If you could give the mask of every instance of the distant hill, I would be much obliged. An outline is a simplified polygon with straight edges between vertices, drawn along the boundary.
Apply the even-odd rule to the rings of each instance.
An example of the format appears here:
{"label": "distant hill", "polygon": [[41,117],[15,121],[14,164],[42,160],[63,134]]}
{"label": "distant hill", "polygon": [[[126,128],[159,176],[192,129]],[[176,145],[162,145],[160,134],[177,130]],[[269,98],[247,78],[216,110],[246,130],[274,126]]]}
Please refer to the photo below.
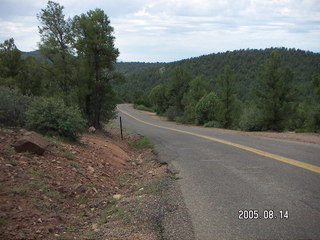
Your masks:
{"label": "distant hill", "polygon": [[116,71],[123,73],[126,76],[133,74],[149,69],[151,67],[155,67],[153,66],[159,67],[163,65],[163,63],[153,63],[135,62],[117,62],[116,65]]}
{"label": "distant hill", "polygon": [[22,52],[22,57],[26,57],[31,56],[38,58],[41,58],[40,50],[34,50],[36,51],[27,52],[23,52],[22,50],[21,54]]}
{"label": "distant hill", "polygon": [[[255,84],[256,76],[261,65],[270,55],[273,50],[278,50],[281,54],[284,65],[289,67],[293,71],[294,75],[293,81],[301,96],[308,96],[311,91],[311,81],[313,72],[320,72],[320,54],[297,49],[277,48],[270,48],[262,50],[252,49],[229,51],[222,53],[215,53],[169,63],[155,63],[133,62],[116,62],[116,71],[123,73],[125,75],[127,82],[120,86],[114,86],[121,100],[132,101],[135,95],[144,94],[148,94],[152,88],[161,83],[164,83],[168,80],[171,70],[177,66],[181,66],[187,70],[194,77],[198,75],[204,75],[206,80],[214,84],[217,78],[223,71],[225,65],[229,64],[235,72],[237,76],[237,87],[239,96],[241,100],[251,99],[250,95]],[[30,52],[22,52],[22,57],[33,56],[41,59],[40,50]]]}
{"label": "distant hill", "polygon": [[207,80],[214,84],[218,76],[222,73],[225,66],[230,65],[237,75],[237,83],[238,93],[241,100],[245,100],[250,98],[251,90],[255,83],[257,73],[261,65],[270,55],[273,50],[277,50],[281,53],[283,64],[288,67],[293,71],[294,75],[293,81],[301,96],[309,95],[311,88],[312,73],[319,71],[320,58],[320,54],[301,50],[281,48],[270,48],[262,50],[249,49],[245,50],[229,51],[222,53],[211,54],[169,63],[117,63],[117,70],[125,74],[127,79],[127,83],[117,88],[118,92],[125,101],[131,100],[135,92],[139,92],[147,93],[155,86],[168,80],[171,70],[177,66],[181,66],[187,70],[194,77],[198,75],[204,75]]}

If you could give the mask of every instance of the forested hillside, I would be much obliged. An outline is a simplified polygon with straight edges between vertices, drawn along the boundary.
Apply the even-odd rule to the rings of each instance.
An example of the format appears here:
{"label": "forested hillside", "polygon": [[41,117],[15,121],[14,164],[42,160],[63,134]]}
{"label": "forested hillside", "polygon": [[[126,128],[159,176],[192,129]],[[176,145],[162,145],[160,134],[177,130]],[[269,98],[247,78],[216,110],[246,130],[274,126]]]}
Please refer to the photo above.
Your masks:
{"label": "forested hillside", "polygon": [[[134,101],[134,96],[131,94],[136,91],[149,91],[155,86],[168,80],[170,73],[175,67],[180,66],[190,73],[194,77],[198,75],[204,75],[205,79],[214,84],[218,76],[222,73],[225,66],[229,64],[237,76],[237,81],[236,81],[239,97],[244,100],[250,98],[248,92],[254,85],[257,73],[261,65],[270,55],[273,50],[277,50],[281,54],[283,63],[292,70],[294,76],[293,79],[294,84],[304,96],[309,95],[311,86],[312,73],[319,71],[320,55],[319,53],[308,52],[300,50],[281,48],[272,48],[263,50],[240,50],[229,52],[206,55],[202,56],[170,63],[116,63],[116,70],[125,74],[127,80],[126,84],[122,85],[118,90],[126,101]],[[141,94],[134,94],[138,96]]]}
{"label": "forested hillside", "polygon": [[263,50],[241,50],[207,55],[170,63],[156,63],[152,64],[136,63],[117,63],[117,70],[125,74],[126,78],[126,84],[116,86],[117,95],[122,101],[133,102],[137,105],[144,105],[173,120],[219,127],[232,128],[239,128],[247,130],[278,130],[319,131],[320,113],[319,108],[319,94],[320,54],[293,49],[279,48],[271,48]]}
{"label": "forested hillside", "polygon": [[41,54],[40,50],[34,50],[36,51],[26,52],[21,52],[21,54],[23,58],[27,58],[29,56],[36,57],[34,58],[41,59]]}

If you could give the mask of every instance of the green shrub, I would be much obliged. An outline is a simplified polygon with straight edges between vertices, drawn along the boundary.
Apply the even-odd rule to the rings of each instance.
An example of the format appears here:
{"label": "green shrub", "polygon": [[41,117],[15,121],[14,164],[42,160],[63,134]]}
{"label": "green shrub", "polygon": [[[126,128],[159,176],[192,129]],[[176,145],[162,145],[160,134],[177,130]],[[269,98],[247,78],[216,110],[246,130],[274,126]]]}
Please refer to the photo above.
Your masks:
{"label": "green shrub", "polygon": [[76,140],[79,133],[83,132],[85,126],[85,122],[78,108],[71,106],[66,106],[64,102],[60,99],[48,98],[37,98],[33,103],[29,110],[26,112],[27,120],[27,126],[28,128],[49,136],[58,135],[72,140]]}
{"label": "green shrub", "polygon": [[197,104],[195,108],[196,114],[196,124],[203,124],[207,122],[216,120],[216,117],[219,106],[218,105],[218,99],[215,93],[214,92],[210,92],[210,93],[201,98],[199,102]]}
{"label": "green shrub", "polygon": [[150,139],[144,136],[144,137],[141,138],[133,142],[132,145],[136,147],[152,147],[154,144]]}
{"label": "green shrub", "polygon": [[179,123],[186,124],[190,122],[186,121],[187,120],[183,117],[185,116],[178,116],[176,117],[175,117],[174,121],[178,122]]}
{"label": "green shrub", "polygon": [[240,118],[239,125],[242,130],[249,131],[258,131],[262,129],[263,120],[262,119],[261,113],[257,107],[251,105],[244,109],[244,110]]}
{"label": "green shrub", "polygon": [[31,102],[31,97],[25,96],[22,95],[19,91],[5,87],[0,87],[0,125],[12,127],[21,127],[25,125],[25,113],[29,106]]}
{"label": "green shrub", "polygon": [[206,123],[205,122],[204,127],[213,127],[220,128],[223,126],[217,121],[210,121]]}
{"label": "green shrub", "polygon": [[183,116],[183,112],[182,112],[175,107],[174,106],[170,106],[166,111],[164,115],[165,116],[167,117],[169,121],[174,121],[178,118],[176,117],[180,117]]}
{"label": "green shrub", "polygon": [[143,105],[134,105],[134,108],[138,110],[147,111],[152,112],[154,111],[150,108]]}

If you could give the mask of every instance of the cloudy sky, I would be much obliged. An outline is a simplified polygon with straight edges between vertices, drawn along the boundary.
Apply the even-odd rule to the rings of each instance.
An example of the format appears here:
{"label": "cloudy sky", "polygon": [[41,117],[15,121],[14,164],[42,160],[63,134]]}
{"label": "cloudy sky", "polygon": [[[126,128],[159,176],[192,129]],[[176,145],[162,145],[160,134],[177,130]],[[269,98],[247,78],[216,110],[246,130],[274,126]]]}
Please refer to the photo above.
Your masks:
{"label": "cloudy sky", "polygon": [[[201,55],[239,49],[254,48],[282,47],[295,48],[316,52],[320,52],[320,0],[148,0],[55,0],[65,7],[64,12],[67,17],[72,17],[96,8],[102,8],[109,17],[115,30],[116,44],[120,51],[120,59],[124,61],[169,62]],[[37,27],[39,23],[36,16],[40,9],[46,7],[47,0],[0,0],[0,42],[13,37],[19,49],[25,51],[37,50],[37,44],[40,40]]]}

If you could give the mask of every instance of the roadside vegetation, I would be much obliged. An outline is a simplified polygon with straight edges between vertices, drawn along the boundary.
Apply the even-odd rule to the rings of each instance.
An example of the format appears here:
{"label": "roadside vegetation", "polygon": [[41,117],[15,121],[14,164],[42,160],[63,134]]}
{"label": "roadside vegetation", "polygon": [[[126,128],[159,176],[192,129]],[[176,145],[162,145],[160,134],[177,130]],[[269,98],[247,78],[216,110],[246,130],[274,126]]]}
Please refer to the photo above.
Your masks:
{"label": "roadside vegetation", "polygon": [[54,1],[48,1],[47,6],[38,13],[37,17],[40,23],[39,30],[41,41],[36,56],[24,55],[16,46],[12,38],[7,40],[0,44],[0,126],[26,127],[44,134],[60,136],[74,140],[81,134],[86,126],[93,126],[97,129],[101,128],[103,124],[114,118],[116,114],[116,99],[115,94],[111,86],[111,82],[123,81],[122,75],[114,71],[114,65],[119,54],[118,50],[114,45],[113,28],[107,15],[100,9],[91,10],[67,20],[63,12],[64,7]]}
{"label": "roadside vegetation", "polygon": [[154,144],[150,139],[144,136],[145,137],[142,137],[139,139],[133,142],[132,145],[136,147],[142,147],[140,148],[147,147],[152,147]]}
{"label": "roadside vegetation", "polygon": [[[280,49],[252,50],[243,50],[204,56],[172,63],[156,63],[139,72],[135,71],[130,75],[125,70],[126,63],[121,63],[119,69],[127,74],[127,81],[124,85],[116,87],[118,95],[126,102],[131,101],[140,109],[153,109],[156,113],[174,121],[214,127],[252,131],[277,131],[320,132],[320,54],[291,49],[278,48]],[[133,68],[135,63],[131,63],[129,68]]]}

